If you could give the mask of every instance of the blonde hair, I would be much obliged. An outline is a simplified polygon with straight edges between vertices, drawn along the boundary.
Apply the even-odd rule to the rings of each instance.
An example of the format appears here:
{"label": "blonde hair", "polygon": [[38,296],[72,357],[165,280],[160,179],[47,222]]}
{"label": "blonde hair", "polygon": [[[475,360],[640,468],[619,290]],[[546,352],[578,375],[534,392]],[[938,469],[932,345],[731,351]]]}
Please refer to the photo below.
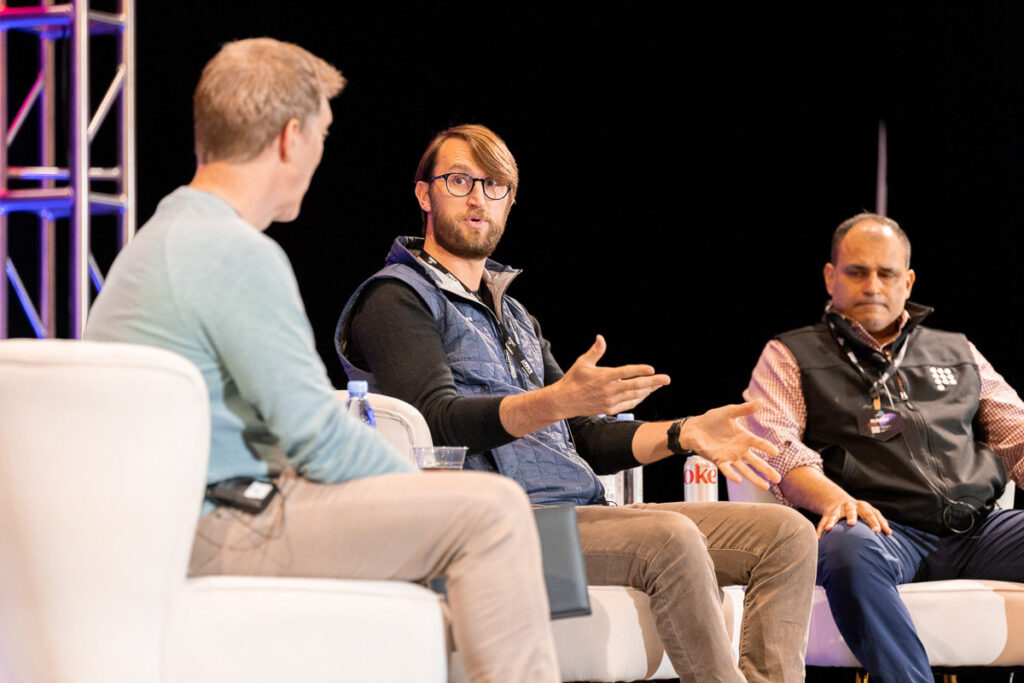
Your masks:
{"label": "blonde hair", "polygon": [[199,164],[220,161],[245,162],[257,156],[282,131],[290,119],[298,119],[301,127],[320,111],[321,98],[331,99],[343,89],[346,81],[337,69],[297,45],[268,38],[254,38],[227,43],[205,66],[193,97],[195,152]]}

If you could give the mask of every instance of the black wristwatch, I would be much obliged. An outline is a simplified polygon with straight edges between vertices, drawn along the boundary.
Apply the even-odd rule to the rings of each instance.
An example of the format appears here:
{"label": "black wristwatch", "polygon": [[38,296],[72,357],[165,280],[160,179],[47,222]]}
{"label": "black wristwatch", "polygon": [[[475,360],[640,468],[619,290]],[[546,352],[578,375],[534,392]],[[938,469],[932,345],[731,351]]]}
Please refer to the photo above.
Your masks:
{"label": "black wristwatch", "polygon": [[696,455],[696,451],[689,449],[683,449],[679,441],[679,437],[681,429],[684,423],[693,416],[689,416],[675,420],[667,430],[667,444],[669,449],[673,454],[687,456]]}

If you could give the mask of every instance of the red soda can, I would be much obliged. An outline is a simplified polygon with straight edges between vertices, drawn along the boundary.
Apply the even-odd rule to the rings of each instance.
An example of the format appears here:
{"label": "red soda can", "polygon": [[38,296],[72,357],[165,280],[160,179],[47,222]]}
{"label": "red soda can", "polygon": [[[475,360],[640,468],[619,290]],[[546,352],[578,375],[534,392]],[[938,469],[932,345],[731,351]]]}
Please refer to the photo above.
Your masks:
{"label": "red soda can", "polygon": [[706,502],[718,500],[718,469],[711,461],[696,455],[692,455],[687,458],[684,464],[684,500],[688,502]]}

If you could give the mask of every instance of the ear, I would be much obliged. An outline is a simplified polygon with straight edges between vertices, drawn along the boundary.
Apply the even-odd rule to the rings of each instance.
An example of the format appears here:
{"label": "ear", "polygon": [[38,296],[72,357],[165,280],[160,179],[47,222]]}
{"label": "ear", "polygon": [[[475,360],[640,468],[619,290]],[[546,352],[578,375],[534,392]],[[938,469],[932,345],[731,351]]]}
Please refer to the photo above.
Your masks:
{"label": "ear", "polygon": [[831,262],[827,262],[824,267],[823,273],[826,289],[829,295],[832,296],[833,294],[836,271],[834,266]]}
{"label": "ear", "polygon": [[291,161],[294,155],[294,150],[297,143],[301,125],[297,118],[291,118],[285,125],[281,133],[278,137],[278,151],[280,160],[284,162]]}
{"label": "ear", "polygon": [[422,180],[417,182],[414,191],[421,209],[427,213],[431,213],[431,206],[429,192],[429,184]]}
{"label": "ear", "polygon": [[912,290],[913,285],[916,280],[916,275],[914,269],[908,269],[906,277],[906,284],[908,298]]}

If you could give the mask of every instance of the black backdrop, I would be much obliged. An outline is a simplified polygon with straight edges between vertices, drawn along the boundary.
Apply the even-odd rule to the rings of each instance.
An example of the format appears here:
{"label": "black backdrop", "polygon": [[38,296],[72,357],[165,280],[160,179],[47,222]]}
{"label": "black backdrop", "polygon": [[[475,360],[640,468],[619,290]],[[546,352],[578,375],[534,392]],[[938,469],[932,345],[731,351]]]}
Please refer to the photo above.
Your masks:
{"label": "black backdrop", "polygon": [[[338,387],[346,381],[330,341],[336,318],[351,290],[380,265],[393,236],[420,230],[411,179],[419,155],[433,133],[453,123],[484,122],[505,138],[521,166],[521,191],[495,259],[526,269],[512,292],[541,320],[559,361],[566,366],[602,332],[610,342],[607,363],[648,362],[674,379],[635,411],[643,419],[674,417],[738,399],[764,341],[774,333],[816,320],[826,299],[820,276],[833,226],[853,213],[874,207],[877,127],[885,119],[889,138],[889,214],[901,222],[914,242],[915,300],[938,307],[931,324],[965,331],[1015,386],[1024,386],[1016,297],[1020,248],[1024,55],[1012,3],[849,3],[845,10],[808,3],[785,9],[716,3],[714,9],[566,8],[526,12],[511,4],[400,4],[225,2],[138,3],[138,150],[140,218],[146,219],[162,196],[192,176],[190,96],[201,67],[225,40],[264,35],[297,42],[340,67],[351,83],[334,105],[335,125],[298,221],[269,228],[292,260],[325,364]],[[667,462],[647,469],[648,499],[681,497],[681,463]]]}

